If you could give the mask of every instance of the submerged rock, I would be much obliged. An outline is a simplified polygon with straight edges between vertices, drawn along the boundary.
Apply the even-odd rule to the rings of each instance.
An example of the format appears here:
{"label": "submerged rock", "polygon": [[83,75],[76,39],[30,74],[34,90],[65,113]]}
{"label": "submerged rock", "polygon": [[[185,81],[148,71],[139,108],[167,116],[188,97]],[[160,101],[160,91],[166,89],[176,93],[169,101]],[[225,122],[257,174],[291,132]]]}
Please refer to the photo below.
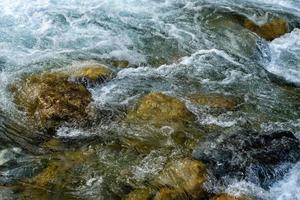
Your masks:
{"label": "submerged rock", "polygon": [[54,129],[64,122],[80,121],[84,119],[88,116],[88,107],[92,99],[90,92],[81,84],[68,81],[68,75],[57,73],[46,73],[48,74],[34,75],[23,78],[22,81],[14,86],[14,100],[19,109],[26,112],[36,127],[50,129]]}
{"label": "submerged rock", "polygon": [[129,62],[126,60],[114,60],[113,59],[112,64],[114,67],[123,68],[127,68],[129,66]]}
{"label": "submerged rock", "polygon": [[186,195],[184,191],[179,191],[174,189],[166,188],[161,188],[157,193],[155,196],[154,200],[188,200],[189,198],[187,194]]}
{"label": "submerged rock", "polygon": [[237,107],[239,103],[235,100],[234,99],[219,95],[209,95],[199,94],[195,94],[190,96],[191,101],[196,104],[209,106],[209,107],[213,108],[222,109],[231,110]]}
{"label": "submerged rock", "polygon": [[92,155],[92,152],[83,152],[80,151],[76,152],[67,152],[60,156],[56,157],[56,159],[53,159],[49,161],[48,166],[41,171],[38,175],[28,180],[29,183],[39,188],[46,188],[56,190],[60,190],[65,188],[66,184],[70,184],[76,177],[72,177],[71,170],[75,170],[76,167],[78,167],[82,166],[87,159]]}
{"label": "submerged rock", "polygon": [[294,163],[300,160],[300,141],[291,132],[285,131],[281,131],[270,133],[258,133],[251,131],[243,131],[227,136],[222,135],[218,138],[214,137],[201,145],[200,147],[193,152],[193,157],[206,163],[218,180],[222,180],[227,177],[242,179],[252,182],[266,188],[272,183],[282,177],[284,173],[290,167],[285,163]]}
{"label": "submerged rock", "polygon": [[86,66],[76,70],[72,71],[70,75],[71,75],[71,80],[73,80],[81,83],[86,86],[93,86],[101,83],[112,76],[112,71],[106,67],[101,65],[94,65],[90,66]]}
{"label": "submerged rock", "polygon": [[231,196],[227,194],[222,194],[218,195],[212,198],[211,200],[251,200],[250,198],[244,197],[237,197]]}
{"label": "submerged rock", "polygon": [[135,110],[130,112],[127,117],[127,121],[143,121],[155,125],[159,127],[170,124],[175,123],[187,123],[193,120],[193,114],[186,108],[185,104],[174,97],[168,96],[158,92],[152,92],[142,98],[139,104]]}
{"label": "submerged rock", "polygon": [[125,200],[151,200],[153,196],[153,190],[148,188],[142,188],[134,190],[127,195],[122,199]]}
{"label": "submerged rock", "polygon": [[168,163],[159,176],[155,178],[154,182],[153,182],[155,186],[161,186],[170,188],[170,190],[164,189],[157,194],[156,199],[163,199],[157,197],[166,196],[175,196],[169,199],[175,199],[180,196],[182,197],[187,195],[193,198],[200,198],[206,195],[205,191],[202,187],[207,178],[207,174],[205,166],[202,162],[186,158],[172,161]]}
{"label": "submerged rock", "polygon": [[194,116],[185,106],[185,104],[174,97],[169,96],[156,92],[152,92],[142,98],[135,109],[129,112],[124,122],[130,127],[131,130],[122,135],[122,140],[125,145],[136,150],[141,153],[148,153],[152,150],[162,147],[166,148],[172,146],[185,146],[187,147],[191,145],[191,141],[197,141],[196,137],[194,137],[193,132],[197,132],[197,136],[200,137],[199,131],[194,131],[197,130],[191,126],[194,120]]}
{"label": "submerged rock", "polygon": [[243,26],[253,32],[254,32],[263,38],[269,41],[270,41],[283,35],[288,32],[288,25],[285,19],[281,18],[274,18],[269,22],[262,25],[259,25],[252,21],[248,19],[245,20]]}

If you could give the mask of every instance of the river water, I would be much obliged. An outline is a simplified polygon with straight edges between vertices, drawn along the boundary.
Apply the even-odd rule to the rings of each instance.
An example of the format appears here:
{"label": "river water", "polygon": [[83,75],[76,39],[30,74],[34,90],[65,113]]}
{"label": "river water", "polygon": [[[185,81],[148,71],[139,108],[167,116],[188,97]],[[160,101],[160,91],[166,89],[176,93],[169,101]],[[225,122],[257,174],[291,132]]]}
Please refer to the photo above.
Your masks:
{"label": "river water", "polygon": [[[110,120],[100,119],[87,128],[65,126],[58,128],[55,138],[64,141],[63,150],[52,154],[39,145],[45,139],[29,127],[24,113],[18,111],[8,88],[10,84],[20,79],[23,75],[64,69],[70,66],[102,63],[108,65],[116,75],[112,80],[90,89],[94,100],[93,105],[99,109],[114,113],[122,113],[133,105],[143,95],[151,91],[159,91],[178,98],[186,104],[187,108],[197,116],[197,125],[202,126],[217,126],[219,132],[229,133],[239,129],[250,128],[259,132],[265,131],[288,130],[300,138],[300,28],[300,0],[221,0],[217,1],[193,0],[38,0],[1,0],[0,5],[0,143],[0,185],[0,199],[20,199],[30,190],[37,197],[43,193],[45,199],[119,199],[124,189],[124,183],[144,181],[160,170],[167,159],[179,154],[190,154],[182,149],[175,149],[173,154],[162,148],[143,156],[123,150],[114,151],[104,145],[112,143],[125,132],[139,135],[143,128],[131,129]],[[46,160],[57,157],[67,149],[75,149],[81,147],[96,148],[97,159],[88,159],[79,172],[81,181],[66,181],[67,189],[60,194],[34,188],[23,190],[15,189],[15,185],[27,178],[36,175],[45,165]],[[299,162],[290,167],[280,180],[276,180],[270,187],[264,188],[245,180],[235,180],[225,185],[212,184],[213,190],[237,194],[241,193],[267,200],[300,200],[300,171]],[[270,42],[264,40],[250,31],[235,24],[232,15],[243,15],[259,23],[264,23],[271,16],[281,16],[288,20],[290,32]],[[197,107],[186,98],[196,92],[201,92],[209,94],[223,94],[244,101],[238,110],[227,111],[217,115],[207,108]],[[128,68],[118,69],[108,64],[110,60],[126,60],[130,63]],[[130,178],[119,173],[129,169],[134,175]]]}

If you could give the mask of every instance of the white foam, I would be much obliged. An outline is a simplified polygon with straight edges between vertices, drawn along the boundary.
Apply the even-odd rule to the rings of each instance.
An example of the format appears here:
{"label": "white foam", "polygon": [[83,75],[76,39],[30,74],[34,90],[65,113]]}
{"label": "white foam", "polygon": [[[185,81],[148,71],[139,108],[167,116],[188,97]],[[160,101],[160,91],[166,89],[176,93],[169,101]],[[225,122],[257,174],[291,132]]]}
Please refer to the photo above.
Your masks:
{"label": "white foam", "polygon": [[300,41],[299,43],[300,35],[300,29],[295,29],[294,31],[274,40],[270,43],[271,54],[272,58],[271,63],[266,66],[267,70],[281,77],[284,77],[287,81],[300,85]]}
{"label": "white foam", "polygon": [[271,197],[271,199],[278,200],[300,200],[300,162],[298,162],[290,171],[285,177],[284,179],[278,182],[273,185],[269,192]]}

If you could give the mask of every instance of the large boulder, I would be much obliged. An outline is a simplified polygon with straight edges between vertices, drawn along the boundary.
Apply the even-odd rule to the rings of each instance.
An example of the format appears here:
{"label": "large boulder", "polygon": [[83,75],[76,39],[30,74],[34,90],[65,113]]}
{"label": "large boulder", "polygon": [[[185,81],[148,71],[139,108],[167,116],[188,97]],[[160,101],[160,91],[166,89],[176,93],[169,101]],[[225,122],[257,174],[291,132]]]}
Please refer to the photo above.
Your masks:
{"label": "large boulder", "polygon": [[39,128],[54,129],[64,122],[80,121],[84,119],[88,116],[88,107],[92,99],[90,92],[80,83],[71,82],[68,80],[68,76],[62,73],[48,73],[44,74],[27,76],[13,86],[14,98],[16,104],[18,108],[27,114],[35,126]]}
{"label": "large boulder", "polygon": [[229,177],[246,180],[252,182],[265,188],[268,188],[271,183],[281,178],[285,171],[289,170],[289,166],[285,163],[294,163],[300,160],[300,141],[295,137],[293,133],[286,131],[282,131],[263,133],[259,133],[252,131],[241,131],[230,135],[213,136],[203,143],[202,143],[198,149],[194,150],[193,154],[193,158],[203,161],[213,173],[217,179],[222,180]]}
{"label": "large boulder", "polygon": [[207,174],[205,165],[201,161],[194,160],[187,158],[175,160],[168,163],[161,173],[157,176],[153,182],[154,185],[158,187],[167,187],[172,190],[162,190],[157,194],[156,199],[163,199],[157,197],[162,196],[166,196],[167,193],[175,197],[172,199],[176,199],[178,197],[189,196],[192,198],[200,198],[205,196],[206,194],[205,190],[203,189],[203,185],[207,178]]}
{"label": "large boulder", "polygon": [[259,25],[252,21],[248,19],[245,20],[243,24],[243,26],[253,32],[254,32],[261,37],[269,41],[270,41],[283,35],[287,33],[288,31],[288,25],[285,19],[281,18],[275,18],[271,20],[271,21],[261,25]]}

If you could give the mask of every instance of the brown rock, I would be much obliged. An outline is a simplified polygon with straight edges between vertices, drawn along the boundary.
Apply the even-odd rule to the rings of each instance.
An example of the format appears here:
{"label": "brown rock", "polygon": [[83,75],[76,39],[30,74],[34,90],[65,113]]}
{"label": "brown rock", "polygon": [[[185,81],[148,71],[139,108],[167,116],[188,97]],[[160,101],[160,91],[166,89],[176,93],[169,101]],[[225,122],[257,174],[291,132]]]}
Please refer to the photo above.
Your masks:
{"label": "brown rock", "polygon": [[19,83],[14,86],[14,96],[15,102],[19,109],[24,110],[33,122],[34,125],[40,128],[52,129],[57,127],[63,122],[80,121],[88,116],[87,108],[92,99],[90,92],[81,84],[68,81],[67,75],[56,73],[51,74],[47,74],[27,76]]}
{"label": "brown rock", "polygon": [[283,35],[288,32],[288,25],[284,18],[274,18],[273,20],[269,22],[262,25],[258,25],[254,22],[248,19],[245,20],[243,26],[244,24],[244,27],[254,32],[263,38],[269,41],[270,41]]}
{"label": "brown rock", "polygon": [[238,103],[236,100],[226,97],[219,95],[207,95],[199,94],[195,94],[190,96],[191,101],[196,104],[202,105],[206,105],[213,108],[230,110],[235,109],[233,108],[237,107]]}
{"label": "brown rock", "polygon": [[190,141],[197,141],[196,137],[200,138],[199,130],[193,127],[194,116],[185,106],[185,104],[174,97],[169,96],[156,92],[143,96],[135,109],[129,112],[124,121],[126,126],[130,126],[130,131],[126,132],[122,135],[122,140],[125,145],[141,153],[148,153],[154,149],[170,147],[172,148],[180,146],[191,147],[193,143]]}
{"label": "brown rock", "polygon": [[154,200],[186,200],[190,199],[188,195],[183,191],[167,188],[161,188],[157,193],[155,196]]}
{"label": "brown rock", "polygon": [[219,195],[218,195],[212,198],[211,200],[252,200],[246,197],[237,197],[231,196],[227,194],[221,194]]}
{"label": "brown rock", "polygon": [[76,166],[83,164],[92,154],[92,152],[85,152],[78,151],[74,152],[67,152],[62,155],[56,157],[56,159],[51,159],[53,160],[49,161],[48,166],[44,169],[36,176],[27,181],[37,187],[46,188],[50,188],[48,189],[54,188],[58,189],[59,188],[63,189],[68,181],[66,180],[72,179],[69,172]]}
{"label": "brown rock", "polygon": [[[203,184],[206,180],[207,174],[205,166],[202,162],[186,158],[183,159],[172,161],[168,164],[158,177],[154,180],[154,184],[156,184],[160,186],[164,186],[169,187],[176,190],[179,193],[183,193],[180,191],[183,191],[189,195],[193,198],[199,198],[204,196],[205,192],[203,188]],[[173,192],[171,193],[176,195]]]}
{"label": "brown rock", "polygon": [[185,104],[174,97],[168,96],[158,92],[152,92],[142,98],[136,110],[133,111],[128,114],[127,119],[128,121],[134,120],[138,120],[157,125],[157,126],[166,125],[172,123],[184,123],[193,120],[193,115],[185,106]]}
{"label": "brown rock", "polygon": [[86,66],[82,68],[75,70],[74,71],[70,73],[71,79],[72,79],[81,83],[85,85],[91,86],[104,82],[104,81],[112,76],[112,71],[106,67],[101,65],[93,65],[91,66]]}
{"label": "brown rock", "polygon": [[151,189],[147,188],[143,188],[139,189],[136,189],[131,192],[127,195],[126,196],[123,200],[148,200],[152,199],[153,193],[153,191]]}
{"label": "brown rock", "polygon": [[114,60],[113,62],[112,60],[112,65],[115,67],[124,68],[128,67],[129,63],[127,60]]}

